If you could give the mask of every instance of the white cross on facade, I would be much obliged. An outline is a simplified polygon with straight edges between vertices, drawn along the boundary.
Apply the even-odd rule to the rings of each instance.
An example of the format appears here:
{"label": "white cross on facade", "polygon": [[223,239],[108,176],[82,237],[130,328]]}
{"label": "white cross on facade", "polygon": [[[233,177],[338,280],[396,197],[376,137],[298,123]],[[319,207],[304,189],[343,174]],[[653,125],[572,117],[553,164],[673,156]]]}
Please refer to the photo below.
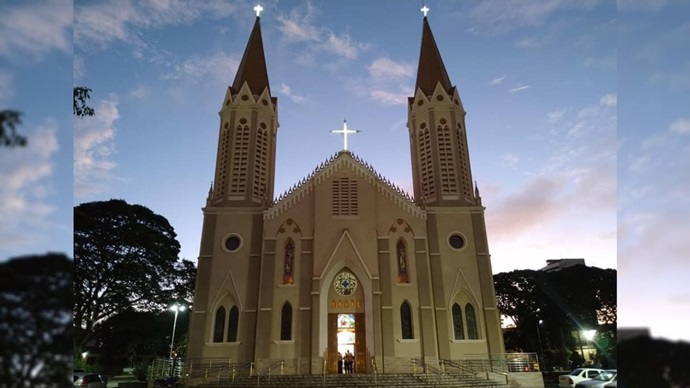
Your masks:
{"label": "white cross on facade", "polygon": [[357,130],[348,129],[346,120],[344,120],[343,124],[343,128],[340,130],[334,130],[330,131],[331,133],[342,134],[343,134],[344,138],[344,146],[343,150],[347,150],[347,136],[348,134],[352,134],[360,132],[361,131]]}
{"label": "white cross on facade", "polygon": [[427,17],[427,14],[430,9],[425,5],[420,9],[423,14],[424,17]]}
{"label": "white cross on facade", "polygon": [[260,13],[262,12],[264,8],[260,5],[257,5],[253,8],[256,12],[257,17],[260,17]]}

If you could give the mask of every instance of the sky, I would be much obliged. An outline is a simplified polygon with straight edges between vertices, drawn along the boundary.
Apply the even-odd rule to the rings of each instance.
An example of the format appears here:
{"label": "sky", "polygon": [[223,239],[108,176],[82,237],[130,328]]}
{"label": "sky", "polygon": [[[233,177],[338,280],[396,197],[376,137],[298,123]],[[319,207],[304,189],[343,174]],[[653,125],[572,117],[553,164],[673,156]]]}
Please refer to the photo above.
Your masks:
{"label": "sky", "polygon": [[685,328],[690,308],[690,289],[687,284],[690,271],[690,129],[690,21],[690,3],[681,1],[628,1],[619,6],[618,61],[619,93],[618,151],[618,326],[649,327],[653,336],[676,340],[690,341],[690,335]]}
{"label": "sky", "polygon": [[73,154],[73,127],[69,101],[73,80],[73,9],[71,1],[2,1],[0,6],[0,110],[10,109],[22,111],[22,123],[18,128],[19,133],[27,137],[28,145],[22,148],[0,148],[0,260],[23,255],[59,252],[72,254]]}

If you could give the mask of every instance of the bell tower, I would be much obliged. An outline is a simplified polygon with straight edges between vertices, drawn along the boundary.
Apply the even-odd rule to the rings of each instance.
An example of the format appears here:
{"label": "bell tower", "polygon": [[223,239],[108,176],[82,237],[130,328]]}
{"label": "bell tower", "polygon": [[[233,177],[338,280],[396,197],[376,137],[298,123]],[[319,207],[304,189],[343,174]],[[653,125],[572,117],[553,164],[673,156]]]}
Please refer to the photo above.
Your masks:
{"label": "bell tower", "polygon": [[263,207],[268,200],[273,199],[277,127],[277,98],[271,96],[260,28],[260,19],[258,15],[233,83],[227,90],[220,113],[220,125],[214,185],[209,198],[209,204],[213,206],[252,206]]}
{"label": "bell tower", "polygon": [[262,213],[274,195],[274,180],[277,127],[277,99],[271,95],[262,39],[259,14],[261,7],[256,6],[257,16],[244,53],[233,82],[227,89],[219,114],[220,122],[214,181],[206,199],[194,297],[193,312],[190,320],[188,357],[229,357],[235,360],[252,360],[254,355],[256,317],[261,269],[258,259],[261,255],[264,222]]}
{"label": "bell tower", "polygon": [[452,85],[432,33],[426,16],[424,16],[422,40],[414,96],[409,98],[408,113],[408,126],[411,142],[414,194],[415,198],[422,199],[426,205],[457,206],[472,206],[478,204],[478,199],[473,190],[465,123],[465,111],[456,87]]}

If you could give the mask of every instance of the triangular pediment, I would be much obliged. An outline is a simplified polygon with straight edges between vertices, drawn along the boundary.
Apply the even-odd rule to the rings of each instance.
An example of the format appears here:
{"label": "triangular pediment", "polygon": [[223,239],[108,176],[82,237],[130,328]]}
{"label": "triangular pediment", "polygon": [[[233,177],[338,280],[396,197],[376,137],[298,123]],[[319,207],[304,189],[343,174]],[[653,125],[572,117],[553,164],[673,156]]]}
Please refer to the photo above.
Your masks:
{"label": "triangular pediment", "polygon": [[328,260],[323,268],[319,277],[323,279],[325,277],[325,273],[333,266],[335,261],[344,259],[344,265],[351,267],[360,267],[364,269],[368,278],[372,280],[372,274],[359,251],[353,241],[347,229],[345,229],[331,253]]}
{"label": "triangular pediment", "polygon": [[340,151],[316,167],[310,174],[277,198],[264,212],[264,219],[272,219],[283,213],[303,199],[318,185],[323,183],[342,169],[349,169],[363,181],[375,186],[378,192],[395,204],[404,211],[420,219],[426,219],[426,211],[416,204],[412,196],[374,170],[373,167],[349,151]]}

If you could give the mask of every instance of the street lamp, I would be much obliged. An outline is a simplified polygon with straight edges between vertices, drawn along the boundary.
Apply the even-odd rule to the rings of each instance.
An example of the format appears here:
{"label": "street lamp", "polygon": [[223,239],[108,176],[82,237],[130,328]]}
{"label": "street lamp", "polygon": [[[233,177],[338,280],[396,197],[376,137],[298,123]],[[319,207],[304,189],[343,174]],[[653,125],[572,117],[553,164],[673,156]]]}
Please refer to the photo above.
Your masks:
{"label": "street lamp", "polygon": [[170,347],[170,359],[173,359],[174,337],[175,337],[176,323],[178,317],[178,313],[179,311],[183,311],[185,310],[185,306],[184,306],[176,304],[169,308],[170,310],[175,312],[175,314],[173,328]]}
{"label": "street lamp", "polygon": [[[542,361],[544,356],[543,351],[542,344],[540,334],[540,327],[543,323],[544,321],[540,319],[537,324],[537,330],[539,346],[540,351],[540,355],[542,359]],[[541,365],[544,367],[545,367],[545,365]]]}

